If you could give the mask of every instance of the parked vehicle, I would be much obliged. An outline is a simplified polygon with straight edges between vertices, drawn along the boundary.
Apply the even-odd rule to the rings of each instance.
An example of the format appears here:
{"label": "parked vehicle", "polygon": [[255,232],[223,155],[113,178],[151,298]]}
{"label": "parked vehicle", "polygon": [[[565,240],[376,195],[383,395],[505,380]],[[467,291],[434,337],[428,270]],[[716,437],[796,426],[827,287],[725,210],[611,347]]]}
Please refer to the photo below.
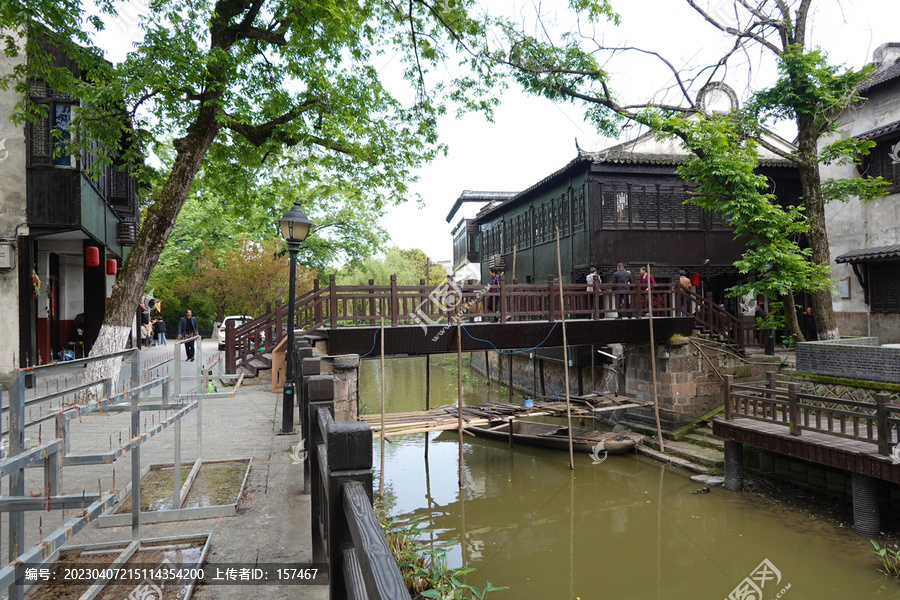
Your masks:
{"label": "parked vehicle", "polygon": [[225,347],[225,343],[226,329],[229,322],[233,322],[235,328],[236,328],[252,320],[253,317],[243,315],[245,316],[226,316],[221,324],[220,324],[218,332],[218,348],[221,352]]}

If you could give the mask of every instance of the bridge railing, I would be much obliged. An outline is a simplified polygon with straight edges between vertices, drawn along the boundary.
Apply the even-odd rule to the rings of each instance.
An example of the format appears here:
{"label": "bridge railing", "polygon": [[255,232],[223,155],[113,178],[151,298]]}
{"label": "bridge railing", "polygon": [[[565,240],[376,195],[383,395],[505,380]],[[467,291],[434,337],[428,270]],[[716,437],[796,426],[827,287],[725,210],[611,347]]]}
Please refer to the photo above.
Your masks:
{"label": "bridge railing", "polygon": [[741,417],[777,423],[789,427],[791,436],[800,436],[804,430],[817,432],[857,440],[876,443],[880,454],[887,455],[897,442],[900,425],[900,406],[891,404],[891,395],[885,391],[865,393],[870,399],[852,399],[843,395],[831,393],[823,395],[802,392],[800,382],[778,382],[775,372],[768,372],[766,381],[735,384],[731,375],[725,375],[724,395],[726,420]]}
{"label": "bridge railing", "polygon": [[[444,284],[439,286],[430,285],[421,280],[419,285],[400,286],[393,274],[388,285],[375,285],[371,279],[367,285],[337,285],[333,274],[325,288],[315,281],[313,289],[298,298],[295,308],[297,328],[307,331],[325,327],[376,326],[383,320],[388,325],[447,323],[458,315],[463,322],[493,321],[497,322],[546,321],[580,318],[628,317],[635,318],[648,315],[647,292],[640,284],[599,284],[588,292],[586,284],[561,284],[551,276],[546,283],[501,283],[497,286]],[[675,283],[655,285],[650,296],[655,317],[693,316],[699,327],[723,341],[741,349],[758,344],[755,327],[715,304],[709,294],[702,296],[686,290]],[[277,305],[276,310],[235,329],[233,336],[226,330],[226,362],[229,374],[252,360],[257,353],[275,347],[286,333],[285,310]]]}

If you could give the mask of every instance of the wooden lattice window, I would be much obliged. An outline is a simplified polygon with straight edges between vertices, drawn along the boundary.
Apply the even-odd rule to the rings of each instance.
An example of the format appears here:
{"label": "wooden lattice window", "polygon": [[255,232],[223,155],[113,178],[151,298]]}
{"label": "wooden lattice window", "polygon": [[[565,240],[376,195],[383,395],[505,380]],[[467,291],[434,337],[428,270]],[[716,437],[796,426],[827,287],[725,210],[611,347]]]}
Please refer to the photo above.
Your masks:
{"label": "wooden lattice window", "polygon": [[573,190],[573,200],[572,223],[573,231],[584,231],[586,228],[586,211],[584,187],[583,186]]}

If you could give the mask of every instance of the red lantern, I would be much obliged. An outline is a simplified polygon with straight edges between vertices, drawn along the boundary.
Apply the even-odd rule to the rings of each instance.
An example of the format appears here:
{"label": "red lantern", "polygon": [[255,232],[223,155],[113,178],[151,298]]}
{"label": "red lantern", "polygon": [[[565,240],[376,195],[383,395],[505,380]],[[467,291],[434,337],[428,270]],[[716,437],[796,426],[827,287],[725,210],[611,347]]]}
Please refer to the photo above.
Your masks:
{"label": "red lantern", "polygon": [[100,262],[99,255],[99,248],[94,246],[89,246],[85,248],[85,263],[87,267],[95,267],[99,266]]}
{"label": "red lantern", "polygon": [[115,276],[117,273],[117,263],[116,259],[107,259],[106,264],[106,274],[108,275]]}
{"label": "red lantern", "polygon": [[700,284],[700,274],[698,273],[691,273],[690,278],[692,287],[693,286],[699,286]]}

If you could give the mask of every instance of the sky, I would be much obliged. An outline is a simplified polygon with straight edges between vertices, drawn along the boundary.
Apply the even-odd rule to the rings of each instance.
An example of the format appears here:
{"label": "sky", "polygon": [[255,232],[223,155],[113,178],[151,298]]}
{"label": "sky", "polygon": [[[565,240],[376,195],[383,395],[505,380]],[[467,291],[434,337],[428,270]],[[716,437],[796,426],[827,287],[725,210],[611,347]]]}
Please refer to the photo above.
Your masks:
{"label": "sky", "polygon": [[[499,191],[522,191],[568,163],[576,156],[575,138],[583,149],[596,150],[618,143],[601,137],[583,119],[579,106],[530,97],[512,88],[503,92],[501,105],[496,109],[494,123],[489,123],[483,116],[470,114],[459,120],[448,116],[438,125],[441,138],[449,152],[418,172],[419,180],[411,188],[423,198],[424,208],[411,203],[392,208],[382,222],[391,236],[391,243],[403,248],[419,248],[435,260],[452,259],[451,229],[462,216],[459,212],[450,224],[444,219],[462,190]],[[605,27],[601,32],[607,45],[618,40],[634,46],[657,50],[678,65],[702,65],[704,57],[718,56],[722,38],[682,0],[613,0],[614,9],[621,15],[621,25],[614,32]],[[900,3],[896,0],[821,0],[812,21],[811,40],[828,52],[833,62],[859,68],[871,60],[873,50],[885,42],[900,42]],[[661,79],[647,76],[651,72],[647,64],[627,60],[612,66],[613,81],[635,99],[653,94]],[[751,56],[752,75],[730,71],[724,81],[733,87],[742,100],[750,87],[764,85],[774,74],[770,65],[761,64],[758,56]],[[634,129],[624,131],[618,142],[636,136]],[[776,130],[792,140],[791,130]]]}

